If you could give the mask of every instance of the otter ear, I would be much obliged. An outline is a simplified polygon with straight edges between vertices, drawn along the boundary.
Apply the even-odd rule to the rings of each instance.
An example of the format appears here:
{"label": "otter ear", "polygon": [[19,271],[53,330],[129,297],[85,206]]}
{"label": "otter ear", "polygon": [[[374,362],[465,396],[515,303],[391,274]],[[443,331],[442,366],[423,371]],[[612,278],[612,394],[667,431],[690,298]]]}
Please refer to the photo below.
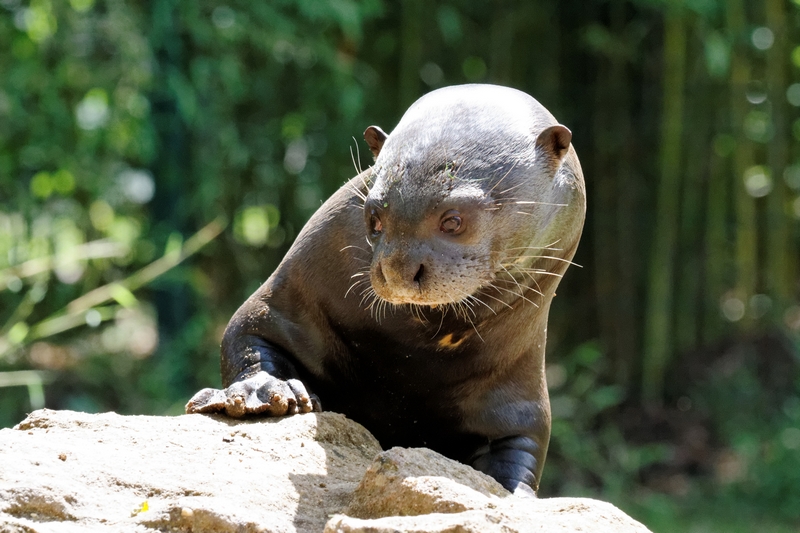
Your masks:
{"label": "otter ear", "polygon": [[566,154],[570,146],[572,135],[571,131],[563,125],[558,124],[547,128],[542,131],[537,138],[536,142],[537,148],[541,148],[547,153],[552,155],[556,161],[560,162]]}
{"label": "otter ear", "polygon": [[380,127],[374,125],[367,128],[364,133],[364,137],[374,157],[377,158],[385,141],[388,136]]}

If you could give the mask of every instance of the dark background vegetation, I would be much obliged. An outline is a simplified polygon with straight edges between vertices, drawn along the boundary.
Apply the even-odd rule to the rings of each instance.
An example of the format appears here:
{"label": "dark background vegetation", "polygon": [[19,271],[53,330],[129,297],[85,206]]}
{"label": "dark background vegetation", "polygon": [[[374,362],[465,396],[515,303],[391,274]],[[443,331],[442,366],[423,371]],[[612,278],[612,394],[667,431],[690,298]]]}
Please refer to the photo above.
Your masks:
{"label": "dark background vegetation", "polygon": [[391,129],[412,100],[438,86],[467,82],[493,82],[517,87],[535,96],[570,128],[586,175],[589,211],[581,247],[552,307],[548,358],[554,425],[542,495],[593,495],[616,503],[656,531],[797,531],[800,526],[800,408],[798,262],[800,195],[800,0],[449,0],[228,0],[0,0],[0,426],[11,426],[37,407],[144,414],[178,414],[194,390],[218,384],[218,348],[222,330],[235,309],[272,271],[311,212],[355,172],[351,152],[363,167],[371,163],[360,134],[371,123]]}

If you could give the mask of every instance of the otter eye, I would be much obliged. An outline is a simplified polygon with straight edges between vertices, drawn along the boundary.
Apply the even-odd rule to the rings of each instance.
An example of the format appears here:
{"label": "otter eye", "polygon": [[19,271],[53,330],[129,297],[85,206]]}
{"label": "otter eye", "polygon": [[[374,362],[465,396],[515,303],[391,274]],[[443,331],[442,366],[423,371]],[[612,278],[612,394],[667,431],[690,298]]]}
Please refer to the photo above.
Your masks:
{"label": "otter eye", "polygon": [[445,214],[440,223],[440,231],[450,234],[457,234],[461,232],[463,225],[462,217],[456,211],[450,211]]}
{"label": "otter eye", "polygon": [[382,223],[380,219],[377,214],[373,211],[371,214],[369,221],[370,230],[373,236],[380,234],[382,231]]}

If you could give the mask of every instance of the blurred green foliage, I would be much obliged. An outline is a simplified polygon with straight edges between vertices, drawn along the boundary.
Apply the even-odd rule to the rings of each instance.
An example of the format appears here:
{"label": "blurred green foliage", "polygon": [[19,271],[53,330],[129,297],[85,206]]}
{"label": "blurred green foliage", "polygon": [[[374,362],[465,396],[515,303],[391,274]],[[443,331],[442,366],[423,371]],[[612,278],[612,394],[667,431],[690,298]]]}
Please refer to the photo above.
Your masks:
{"label": "blurred green foliage", "polygon": [[[670,406],[648,414],[625,401],[624,390],[607,382],[608,363],[596,342],[587,342],[547,369],[553,419],[550,449],[541,488],[548,493],[595,497],[615,502],[654,531],[715,531],[736,532],[761,531],[788,532],[797,530],[800,493],[798,458],[800,451],[800,383],[785,370],[797,365],[797,361],[774,356],[766,369],[763,346],[743,342],[720,354],[709,369],[692,361],[690,375],[672,376],[680,381],[669,388]],[[769,371],[784,375],[785,380],[763,375]],[[768,347],[774,354],[780,351],[774,346]]]}
{"label": "blurred green foliage", "polygon": [[455,83],[495,81],[533,94],[570,128],[588,180],[589,214],[577,262],[587,268],[570,270],[550,313],[548,371],[554,422],[542,493],[598,496],[616,503],[657,531],[793,531],[800,525],[800,385],[797,222],[800,217],[800,5],[796,0],[592,0],[584,2],[535,1],[237,0],[0,0],[0,427],[14,425],[33,407],[178,415],[194,390],[219,384],[218,347],[223,328],[236,308],[273,270],[309,215],[344,181],[371,162],[360,134],[371,123],[390,130],[410,103],[429,89]]}

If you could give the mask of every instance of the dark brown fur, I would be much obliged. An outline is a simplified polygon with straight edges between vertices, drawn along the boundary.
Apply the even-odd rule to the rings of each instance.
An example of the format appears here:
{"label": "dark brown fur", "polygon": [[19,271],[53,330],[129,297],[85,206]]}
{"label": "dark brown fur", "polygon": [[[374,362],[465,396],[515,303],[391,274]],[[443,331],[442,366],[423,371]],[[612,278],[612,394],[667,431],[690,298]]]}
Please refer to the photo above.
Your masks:
{"label": "dark brown fur", "polygon": [[187,404],[187,412],[223,411],[233,416],[261,413],[276,416],[320,409],[320,403],[365,425],[385,446],[426,446],[491,474],[508,488],[538,487],[550,434],[550,408],[544,374],[544,356],[548,310],[556,287],[577,247],[586,208],[583,177],[569,134],[540,104],[520,91],[495,86],[469,85],[436,90],[413,105],[390,136],[371,126],[364,135],[376,158],[375,166],[353,178],[329,199],[309,221],[277,270],[240,308],[229,323],[222,344],[223,391],[204,389]]}

